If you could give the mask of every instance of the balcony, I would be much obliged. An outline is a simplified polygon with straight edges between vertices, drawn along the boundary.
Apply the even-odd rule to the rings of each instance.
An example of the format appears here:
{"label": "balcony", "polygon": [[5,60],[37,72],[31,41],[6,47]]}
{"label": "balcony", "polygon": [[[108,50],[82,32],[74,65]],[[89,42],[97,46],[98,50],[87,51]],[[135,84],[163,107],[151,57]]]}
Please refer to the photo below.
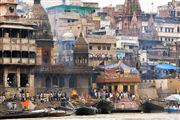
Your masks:
{"label": "balcony", "polygon": [[30,65],[34,65],[35,63],[35,59],[29,59],[29,63]]}
{"label": "balcony", "polygon": [[10,50],[19,51],[36,51],[36,45],[35,40],[31,39],[32,40],[24,39],[10,38],[6,37],[8,38],[3,37],[5,38],[0,38],[0,50],[7,50],[12,51]]}
{"label": "balcony", "polygon": [[28,64],[28,58],[22,58],[21,63],[24,64]]}
{"label": "balcony", "polygon": [[10,64],[11,62],[11,58],[2,58],[2,64]]}
{"label": "balcony", "polygon": [[0,58],[0,64],[12,65],[16,64],[14,65],[35,65],[36,63],[35,62],[35,58],[21,58],[23,59],[19,58]]}
{"label": "balcony", "polygon": [[17,64],[21,63],[20,58],[14,58],[10,59],[12,60],[11,64]]}

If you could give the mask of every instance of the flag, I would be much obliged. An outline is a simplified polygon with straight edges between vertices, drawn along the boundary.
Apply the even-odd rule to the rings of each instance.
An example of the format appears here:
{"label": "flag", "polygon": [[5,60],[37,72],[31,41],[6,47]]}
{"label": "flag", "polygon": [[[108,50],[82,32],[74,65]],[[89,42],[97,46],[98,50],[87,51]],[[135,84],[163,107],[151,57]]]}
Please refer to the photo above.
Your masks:
{"label": "flag", "polygon": [[23,106],[24,107],[28,107],[29,106],[29,102],[31,101],[27,100],[23,102],[21,102],[22,107]]}

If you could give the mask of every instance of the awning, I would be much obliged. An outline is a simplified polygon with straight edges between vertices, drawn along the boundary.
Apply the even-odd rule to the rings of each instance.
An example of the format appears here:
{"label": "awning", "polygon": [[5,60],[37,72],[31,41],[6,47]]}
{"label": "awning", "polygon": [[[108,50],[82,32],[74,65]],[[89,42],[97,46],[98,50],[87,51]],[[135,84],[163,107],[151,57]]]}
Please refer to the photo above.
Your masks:
{"label": "awning", "polygon": [[165,100],[170,101],[180,101],[180,95],[178,94],[173,94],[165,98]]}
{"label": "awning", "polygon": [[115,64],[103,65],[99,66],[100,69],[105,69],[106,70],[116,68],[121,69],[125,72],[123,73],[127,73],[138,74],[139,73],[137,69],[133,67],[130,67],[126,65],[123,63],[119,63]]}
{"label": "awning", "polygon": [[21,25],[0,25],[0,28],[6,28],[19,29],[30,30],[34,30],[34,28]]}
{"label": "awning", "polygon": [[170,64],[160,64],[155,67],[157,69],[172,70],[176,70],[175,71],[177,70],[176,66],[174,66]]}

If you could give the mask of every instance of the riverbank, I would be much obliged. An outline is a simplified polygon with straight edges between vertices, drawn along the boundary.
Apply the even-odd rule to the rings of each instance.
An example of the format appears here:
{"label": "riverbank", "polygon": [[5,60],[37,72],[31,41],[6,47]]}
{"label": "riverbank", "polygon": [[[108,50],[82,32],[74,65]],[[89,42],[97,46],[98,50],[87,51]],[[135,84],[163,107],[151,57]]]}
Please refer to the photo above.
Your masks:
{"label": "riverbank", "polygon": [[[41,118],[41,120],[180,120],[179,117],[180,119],[180,114],[176,114],[162,113],[148,113],[150,114],[144,113],[115,113],[111,114],[100,114],[89,116],[75,116],[75,115],[63,117],[59,117],[57,118],[55,117]],[[29,118],[27,119],[23,119],[26,120],[34,120],[33,118]]]}

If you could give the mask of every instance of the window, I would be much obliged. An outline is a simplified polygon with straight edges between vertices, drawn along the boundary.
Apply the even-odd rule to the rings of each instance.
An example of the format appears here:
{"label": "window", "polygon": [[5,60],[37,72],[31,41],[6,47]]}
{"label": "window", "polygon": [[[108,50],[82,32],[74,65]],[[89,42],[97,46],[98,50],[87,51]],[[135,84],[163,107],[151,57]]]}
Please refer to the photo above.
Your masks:
{"label": "window", "polygon": [[71,75],[70,79],[69,80],[69,88],[75,88],[77,86],[76,83],[77,85],[76,80],[76,76],[75,75]]}
{"label": "window", "polygon": [[0,51],[0,57],[2,57],[3,53],[2,55],[2,51]]}
{"label": "window", "polygon": [[34,52],[30,52],[29,54],[29,58],[35,58],[36,57],[36,53]]}
{"label": "window", "polygon": [[12,51],[12,57],[15,58],[20,58],[21,57],[21,53],[18,51]]}
{"label": "window", "polygon": [[160,27],[160,32],[163,32],[163,27]]}
{"label": "window", "polygon": [[89,46],[89,49],[92,50],[92,46]]}
{"label": "window", "polygon": [[98,46],[98,50],[101,50],[101,46]]}
{"label": "window", "polygon": [[64,78],[60,77],[59,82],[59,87],[64,87],[65,86],[65,82]]}
{"label": "window", "polygon": [[29,87],[28,79],[28,75],[24,73],[20,74],[20,86],[23,87]]}
{"label": "window", "polygon": [[4,51],[3,56],[6,57],[11,57],[11,52],[9,51]]}
{"label": "window", "polygon": [[180,27],[177,27],[177,31],[179,34],[180,31]]}
{"label": "window", "polygon": [[22,54],[22,58],[28,58],[28,52],[23,51]]}
{"label": "window", "polygon": [[110,46],[109,47],[108,45],[107,50],[110,50]]}
{"label": "window", "polygon": [[55,88],[56,87],[58,86],[58,81],[57,77],[53,77],[52,84]]}
{"label": "window", "polygon": [[9,87],[17,87],[17,83],[16,74],[14,73],[9,73],[7,77],[7,83]]}

